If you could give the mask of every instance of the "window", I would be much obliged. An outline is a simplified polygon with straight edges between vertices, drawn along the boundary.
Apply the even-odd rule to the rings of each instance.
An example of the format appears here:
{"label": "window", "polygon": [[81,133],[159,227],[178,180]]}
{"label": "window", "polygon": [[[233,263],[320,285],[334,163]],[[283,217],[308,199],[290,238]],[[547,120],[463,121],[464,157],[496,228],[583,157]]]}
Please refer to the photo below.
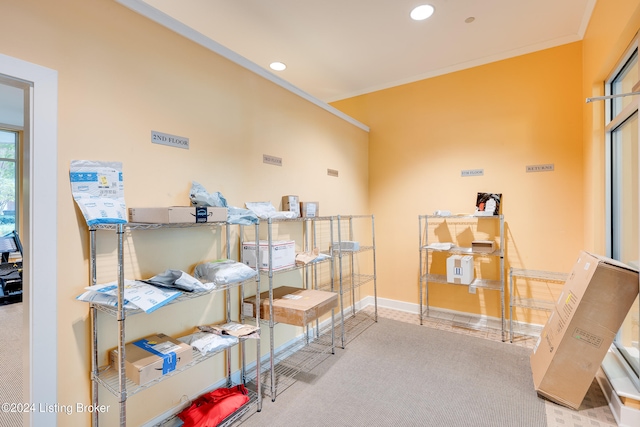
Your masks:
{"label": "window", "polygon": [[[639,201],[638,148],[638,109],[639,101],[637,95],[608,99],[606,108],[607,114],[606,134],[608,149],[608,194],[609,256],[636,267],[640,267],[639,240]],[[639,325],[640,311],[638,297],[632,307],[616,336],[614,344],[631,369],[635,374],[631,376],[640,391],[640,329]],[[616,95],[632,92],[639,81],[638,68],[638,50],[636,46],[626,57],[607,84],[607,94]]]}
{"label": "window", "polygon": [[20,133],[16,131],[5,129],[0,129],[0,236],[17,229],[16,217],[17,219],[19,181],[18,158],[19,149]]}

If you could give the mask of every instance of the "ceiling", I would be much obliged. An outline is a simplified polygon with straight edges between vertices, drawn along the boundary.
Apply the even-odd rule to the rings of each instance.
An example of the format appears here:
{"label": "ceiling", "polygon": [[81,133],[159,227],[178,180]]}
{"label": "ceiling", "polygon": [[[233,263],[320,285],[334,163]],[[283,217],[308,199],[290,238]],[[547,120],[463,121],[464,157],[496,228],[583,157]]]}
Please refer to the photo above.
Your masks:
{"label": "ceiling", "polygon": [[[266,70],[273,61],[285,62],[287,69],[279,72],[268,71],[320,101],[329,102],[484,64],[580,40],[583,36],[596,0],[326,0],[313,2],[298,0],[117,0],[123,3],[142,3],[164,14]],[[409,16],[411,9],[419,4],[432,4],[436,12],[426,21],[412,21]]]}

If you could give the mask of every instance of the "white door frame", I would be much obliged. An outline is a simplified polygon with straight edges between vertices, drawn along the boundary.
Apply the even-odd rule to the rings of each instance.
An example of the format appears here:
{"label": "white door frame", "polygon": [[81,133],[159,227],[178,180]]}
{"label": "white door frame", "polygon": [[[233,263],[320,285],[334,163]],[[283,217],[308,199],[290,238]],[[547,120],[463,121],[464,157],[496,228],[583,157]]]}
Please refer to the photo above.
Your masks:
{"label": "white door frame", "polygon": [[57,404],[57,200],[57,102],[58,80],[57,71],[8,56],[0,54],[0,74],[31,83],[29,108],[25,131],[27,135],[23,168],[24,179],[23,204],[23,223],[24,260],[23,279],[25,284],[23,295],[24,307],[23,330],[23,401],[34,405],[34,410],[24,414],[24,426],[56,426],[58,414],[39,410],[40,405]]}

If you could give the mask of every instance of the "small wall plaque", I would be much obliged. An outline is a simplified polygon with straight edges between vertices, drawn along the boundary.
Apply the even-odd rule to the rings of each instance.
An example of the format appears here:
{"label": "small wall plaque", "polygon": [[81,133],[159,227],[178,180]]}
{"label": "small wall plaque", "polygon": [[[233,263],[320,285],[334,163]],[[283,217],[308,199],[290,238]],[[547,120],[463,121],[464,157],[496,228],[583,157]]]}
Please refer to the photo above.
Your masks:
{"label": "small wall plaque", "polygon": [[334,177],[338,177],[338,170],[331,169],[327,169],[327,174],[330,176]]}
{"label": "small wall plaque", "polygon": [[157,144],[165,145],[185,149],[189,149],[189,138],[158,132],[151,130],[151,142]]}
{"label": "small wall plaque", "polygon": [[526,167],[526,171],[527,173],[534,172],[543,172],[554,171],[554,164],[542,164],[540,165],[527,165]]}
{"label": "small wall plaque", "polygon": [[282,166],[282,158],[265,154],[263,154],[263,163],[278,166]]}
{"label": "small wall plaque", "polygon": [[464,177],[479,176],[483,176],[484,174],[484,170],[482,169],[473,169],[469,170],[462,170],[461,172],[461,176]]}

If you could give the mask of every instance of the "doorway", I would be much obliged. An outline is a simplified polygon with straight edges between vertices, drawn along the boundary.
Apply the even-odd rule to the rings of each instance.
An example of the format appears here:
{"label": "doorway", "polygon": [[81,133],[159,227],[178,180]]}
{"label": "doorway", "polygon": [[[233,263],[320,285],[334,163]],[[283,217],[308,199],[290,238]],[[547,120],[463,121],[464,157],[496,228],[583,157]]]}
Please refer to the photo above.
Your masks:
{"label": "doorway", "polygon": [[[20,275],[22,259],[18,249],[19,244],[11,249],[9,243],[19,242],[20,207],[22,198],[21,185],[23,181],[20,166],[23,156],[22,150],[26,108],[24,104],[29,87],[26,83],[5,78],[0,78],[0,242],[5,250],[10,250],[0,263],[0,276],[8,280],[1,280],[0,293],[0,356],[0,402],[15,405],[23,404],[23,366],[22,349],[23,319],[22,282]],[[23,426],[23,418],[21,413],[9,410],[0,412],[0,427]]]}
{"label": "doorway", "polygon": [[[50,208],[57,206],[56,182],[57,168],[57,72],[48,68],[0,54],[0,83],[7,85],[22,85],[24,97],[24,124],[23,135],[24,155],[20,164],[25,184],[22,189],[21,222],[24,261],[23,265],[22,366],[23,402],[36,406],[57,404],[57,319],[55,302],[57,298],[57,239],[56,210]],[[53,426],[57,424],[57,414],[35,411],[23,413],[23,426],[48,425]]]}

